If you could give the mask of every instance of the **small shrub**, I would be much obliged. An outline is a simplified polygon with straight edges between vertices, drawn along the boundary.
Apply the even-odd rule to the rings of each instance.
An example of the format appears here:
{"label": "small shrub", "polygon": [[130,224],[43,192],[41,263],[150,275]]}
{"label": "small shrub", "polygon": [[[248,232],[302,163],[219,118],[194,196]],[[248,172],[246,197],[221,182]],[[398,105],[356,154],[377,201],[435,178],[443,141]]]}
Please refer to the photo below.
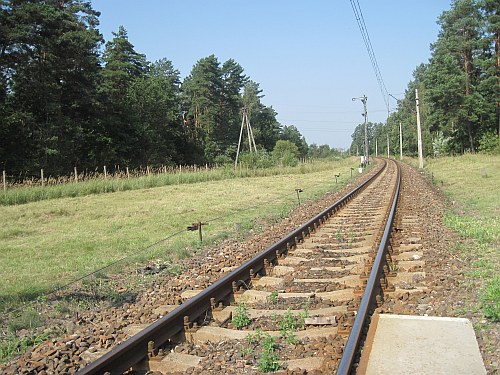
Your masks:
{"label": "small shrub", "polygon": [[250,324],[249,313],[249,309],[243,304],[245,303],[239,303],[236,308],[232,318],[232,324],[234,328],[239,329],[243,328],[249,325]]}
{"label": "small shrub", "polygon": [[262,340],[262,344],[263,350],[261,357],[258,363],[258,367],[260,371],[264,372],[279,371],[282,367],[279,362],[279,358],[276,352],[276,344],[272,336],[268,334],[264,334],[264,336]]}
{"label": "small shrub", "polygon": [[302,310],[299,314],[299,318],[298,327],[300,329],[304,329],[305,327],[305,319],[309,317],[309,302],[303,306],[303,312]]}
{"label": "small shrub", "polygon": [[488,132],[488,133],[483,134],[479,141],[479,150],[480,152],[485,154],[500,155],[500,138],[496,133],[492,132]]}
{"label": "small shrub", "polygon": [[225,165],[232,165],[234,162],[231,158],[225,155],[219,155],[214,158],[214,162],[215,164],[220,166]]}
{"label": "small shrub", "polygon": [[283,317],[278,323],[279,329],[280,327],[280,332],[286,342],[290,344],[294,344],[298,342],[295,332],[297,330],[297,326],[296,318],[293,316],[290,308],[288,308],[287,311]]}
{"label": "small shrub", "polygon": [[288,152],[286,152],[281,159],[281,164],[286,167],[294,167],[298,165],[298,159],[292,153]]}
{"label": "small shrub", "polygon": [[275,304],[278,300],[278,291],[273,291],[267,298],[268,302],[271,304]]}

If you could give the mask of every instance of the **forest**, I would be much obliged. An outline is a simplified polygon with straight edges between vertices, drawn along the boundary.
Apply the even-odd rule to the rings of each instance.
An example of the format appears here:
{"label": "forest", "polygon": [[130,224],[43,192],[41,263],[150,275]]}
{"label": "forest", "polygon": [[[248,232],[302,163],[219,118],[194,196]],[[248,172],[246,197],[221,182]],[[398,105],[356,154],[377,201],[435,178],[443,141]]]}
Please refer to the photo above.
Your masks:
{"label": "forest", "polygon": [[[243,107],[247,109],[255,140],[261,153],[266,154],[273,151],[278,141],[281,154],[289,154],[294,158],[305,157],[310,149],[295,125],[283,126],[277,121],[274,109],[261,104],[262,93],[259,84],[246,75],[242,66],[232,59],[222,62],[213,55],[201,59],[195,63],[189,75],[181,81],[179,72],[168,59],[151,62],[130,43],[126,29],[121,26],[113,35],[112,40],[105,42],[99,31],[99,12],[92,8],[91,2],[82,0],[0,0],[0,167],[12,176],[36,176],[42,168],[50,175],[69,174],[76,165],[81,170],[95,170],[96,166],[108,165],[109,169],[119,166],[132,168],[229,162],[234,159],[237,150]],[[326,146],[310,145],[313,156],[328,155],[335,151]]]}
{"label": "forest", "polygon": [[[389,142],[390,155],[399,155],[399,128],[401,123],[403,138],[403,153],[409,155],[417,155],[416,88],[419,96],[423,149],[424,156],[436,157],[446,155],[456,155],[468,152],[500,153],[499,133],[500,129],[500,3],[496,0],[454,0],[449,11],[444,11],[437,21],[440,28],[437,41],[431,45],[431,56],[428,62],[416,67],[413,79],[408,85],[403,98],[391,97],[390,100],[397,101],[397,109],[389,114],[387,123],[368,123],[368,139],[370,154],[374,154],[377,145],[379,154],[387,155],[387,138]],[[364,124],[359,124],[352,136],[351,152],[363,152]]]}
{"label": "forest", "polygon": [[[130,43],[125,27],[120,27],[109,41],[105,41],[99,30],[99,13],[88,0],[0,0],[0,169],[7,170],[10,176],[37,176],[43,168],[47,175],[69,174],[76,165],[80,171],[91,171],[106,164],[110,170],[119,166],[132,168],[231,162],[235,158],[242,119],[242,109],[246,108],[259,152],[266,158],[293,160],[304,156],[321,157],[340,154],[326,145],[308,145],[296,126],[279,124],[273,107],[262,104],[263,91],[236,60],[219,61],[215,54],[196,61],[189,75],[182,79],[179,72],[167,58],[151,62]],[[437,41],[431,45],[431,59],[417,67],[403,97],[397,99],[397,109],[388,115],[387,124],[368,124],[370,153],[386,154],[387,138],[393,155],[398,153],[400,122],[403,130],[403,149],[405,154],[415,155],[417,151],[415,88],[419,91],[423,136],[424,156],[435,156],[468,152],[499,152],[499,68],[499,6],[496,0],[455,0],[437,21],[441,27]],[[351,154],[363,149],[364,126],[360,124],[352,135]]]}

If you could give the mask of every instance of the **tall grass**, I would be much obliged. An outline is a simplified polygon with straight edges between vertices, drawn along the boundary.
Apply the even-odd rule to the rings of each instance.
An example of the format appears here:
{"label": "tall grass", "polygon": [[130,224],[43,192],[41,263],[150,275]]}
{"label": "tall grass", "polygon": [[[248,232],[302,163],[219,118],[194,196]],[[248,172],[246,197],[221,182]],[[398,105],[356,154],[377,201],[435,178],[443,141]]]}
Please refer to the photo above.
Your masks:
{"label": "tall grass", "polygon": [[64,180],[60,183],[43,186],[36,184],[27,184],[11,187],[0,193],[0,205],[17,205],[44,200],[84,196],[98,194],[151,188],[163,186],[187,184],[210,181],[215,181],[239,178],[273,176],[287,174],[302,174],[317,171],[324,171],[332,165],[325,161],[313,161],[315,162],[302,163],[294,167],[277,167],[258,169],[240,167],[235,169],[231,166],[224,166],[210,169],[206,168],[185,168],[177,171],[162,169],[148,175],[134,176],[128,178],[126,174],[121,173],[107,178],[99,174],[79,182],[69,179]]}

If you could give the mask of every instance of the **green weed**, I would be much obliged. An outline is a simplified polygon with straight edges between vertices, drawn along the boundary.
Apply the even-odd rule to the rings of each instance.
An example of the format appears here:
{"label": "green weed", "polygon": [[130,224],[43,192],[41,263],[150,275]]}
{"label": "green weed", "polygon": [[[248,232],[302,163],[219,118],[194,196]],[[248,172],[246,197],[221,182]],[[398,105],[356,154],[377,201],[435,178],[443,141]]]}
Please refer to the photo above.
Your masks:
{"label": "green weed", "polygon": [[272,304],[276,304],[278,300],[278,291],[273,291],[267,298],[268,303]]}
{"label": "green weed", "polygon": [[496,276],[488,283],[480,295],[480,300],[481,308],[487,318],[494,322],[500,322],[500,276]]}
{"label": "green weed", "polygon": [[32,308],[28,308],[19,316],[11,320],[8,324],[8,328],[9,332],[13,333],[13,334],[22,329],[32,330],[42,325],[43,319],[39,313]]}
{"label": "green weed", "polygon": [[248,307],[246,307],[244,303],[239,303],[236,308],[233,314],[232,319],[232,323],[233,327],[237,329],[241,329],[249,325],[250,324],[249,311]]}
{"label": "green weed", "polygon": [[44,332],[44,333],[25,336],[23,337],[18,337],[14,334],[10,334],[6,337],[0,342],[0,363],[4,363],[8,361],[15,356],[23,353],[27,351],[30,347],[38,345],[42,343],[50,337],[50,332]]}
{"label": "green weed", "polygon": [[282,336],[286,342],[290,344],[294,344],[298,342],[298,340],[295,334],[298,326],[296,319],[293,315],[290,308],[288,308],[282,319],[278,321],[278,325]]}
{"label": "green weed", "polygon": [[263,351],[260,358],[258,362],[258,367],[261,372],[268,372],[281,370],[282,366],[279,362],[279,357],[277,353],[276,354],[277,345],[273,337],[268,334],[263,334],[262,345]]}

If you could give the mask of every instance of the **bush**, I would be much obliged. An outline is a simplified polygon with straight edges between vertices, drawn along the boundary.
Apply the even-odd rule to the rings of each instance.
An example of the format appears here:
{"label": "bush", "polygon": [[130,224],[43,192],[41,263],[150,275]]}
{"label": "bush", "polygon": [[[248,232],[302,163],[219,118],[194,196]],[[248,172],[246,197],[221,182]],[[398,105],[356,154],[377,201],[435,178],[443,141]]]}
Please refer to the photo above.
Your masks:
{"label": "bush", "polygon": [[252,153],[248,152],[242,153],[239,158],[240,164],[243,166],[250,168],[270,168],[275,165],[275,161],[271,155],[267,151],[263,150],[261,150]]}
{"label": "bush", "polygon": [[479,141],[479,151],[482,153],[487,154],[500,155],[500,138],[496,133],[492,132],[488,132],[488,133],[483,134]]}
{"label": "bush", "polygon": [[281,162],[282,166],[290,167],[294,167],[298,165],[298,160],[293,154],[289,152],[285,152],[285,153],[281,159]]}
{"label": "bush", "polygon": [[214,163],[219,166],[230,165],[231,165],[235,162],[228,156],[224,155],[219,155],[214,158]]}
{"label": "bush", "polygon": [[278,160],[284,158],[286,154],[290,154],[297,159],[300,154],[297,145],[289,141],[283,140],[278,140],[272,152],[274,158]]}

